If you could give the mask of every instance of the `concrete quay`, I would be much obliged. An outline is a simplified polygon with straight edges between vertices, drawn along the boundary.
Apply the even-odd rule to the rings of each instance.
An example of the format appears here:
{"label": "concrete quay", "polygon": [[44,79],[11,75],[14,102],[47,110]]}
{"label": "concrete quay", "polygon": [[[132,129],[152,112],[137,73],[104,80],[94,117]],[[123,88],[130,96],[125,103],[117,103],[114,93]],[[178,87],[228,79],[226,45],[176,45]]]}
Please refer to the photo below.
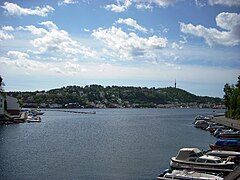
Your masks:
{"label": "concrete quay", "polygon": [[240,130],[240,120],[236,120],[228,118],[227,118],[224,116],[218,116],[216,117],[212,117],[214,118],[210,121],[223,125],[224,125],[228,127],[233,128],[239,130]]}

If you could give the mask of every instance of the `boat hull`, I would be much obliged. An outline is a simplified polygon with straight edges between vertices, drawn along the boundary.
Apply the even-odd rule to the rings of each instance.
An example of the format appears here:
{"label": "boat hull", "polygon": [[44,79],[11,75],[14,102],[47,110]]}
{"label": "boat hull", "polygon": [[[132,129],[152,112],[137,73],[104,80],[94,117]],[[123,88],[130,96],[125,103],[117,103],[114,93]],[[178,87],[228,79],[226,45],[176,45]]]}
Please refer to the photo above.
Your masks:
{"label": "boat hull", "polygon": [[172,169],[183,169],[194,170],[202,172],[214,172],[227,174],[233,171],[235,165],[230,164],[218,164],[214,165],[212,164],[194,163],[186,161],[180,161],[172,158],[170,162],[170,165]]}

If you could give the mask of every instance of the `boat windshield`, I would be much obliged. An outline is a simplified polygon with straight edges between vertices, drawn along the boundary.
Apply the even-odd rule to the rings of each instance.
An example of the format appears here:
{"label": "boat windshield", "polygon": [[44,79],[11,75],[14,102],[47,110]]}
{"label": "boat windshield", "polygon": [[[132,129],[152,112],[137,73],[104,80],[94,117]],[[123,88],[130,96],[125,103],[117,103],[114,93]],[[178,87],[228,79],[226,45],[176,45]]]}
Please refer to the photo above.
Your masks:
{"label": "boat windshield", "polygon": [[200,153],[196,153],[197,157],[200,157],[204,155],[203,152],[198,152]]}
{"label": "boat windshield", "polygon": [[216,160],[217,163],[222,163],[222,160]]}

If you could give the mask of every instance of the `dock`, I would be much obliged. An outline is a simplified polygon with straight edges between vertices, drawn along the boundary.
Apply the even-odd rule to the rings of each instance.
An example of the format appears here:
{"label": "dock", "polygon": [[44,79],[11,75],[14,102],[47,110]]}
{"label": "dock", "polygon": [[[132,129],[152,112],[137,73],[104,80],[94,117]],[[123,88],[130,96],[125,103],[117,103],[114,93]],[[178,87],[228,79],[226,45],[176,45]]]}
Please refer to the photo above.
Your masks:
{"label": "dock", "polygon": [[227,118],[224,116],[218,116],[216,117],[212,117],[214,118],[210,121],[226,126],[234,129],[240,130],[240,122],[239,120],[235,120],[233,119]]}
{"label": "dock", "polygon": [[71,113],[82,114],[96,114],[96,112],[94,111],[91,112],[87,111],[80,111],[72,110],[58,109],[45,109],[42,111],[50,111],[65,112]]}

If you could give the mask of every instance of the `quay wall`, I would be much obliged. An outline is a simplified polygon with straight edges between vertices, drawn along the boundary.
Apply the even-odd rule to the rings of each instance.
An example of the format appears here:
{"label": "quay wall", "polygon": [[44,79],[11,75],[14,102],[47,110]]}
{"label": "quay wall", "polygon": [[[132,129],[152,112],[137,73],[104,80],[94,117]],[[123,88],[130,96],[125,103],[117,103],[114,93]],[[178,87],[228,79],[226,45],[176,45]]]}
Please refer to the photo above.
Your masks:
{"label": "quay wall", "polygon": [[215,117],[210,121],[215,122],[219,124],[225,125],[225,126],[239,130],[240,130],[240,120],[236,120],[228,118],[227,118],[224,116],[219,116]]}

